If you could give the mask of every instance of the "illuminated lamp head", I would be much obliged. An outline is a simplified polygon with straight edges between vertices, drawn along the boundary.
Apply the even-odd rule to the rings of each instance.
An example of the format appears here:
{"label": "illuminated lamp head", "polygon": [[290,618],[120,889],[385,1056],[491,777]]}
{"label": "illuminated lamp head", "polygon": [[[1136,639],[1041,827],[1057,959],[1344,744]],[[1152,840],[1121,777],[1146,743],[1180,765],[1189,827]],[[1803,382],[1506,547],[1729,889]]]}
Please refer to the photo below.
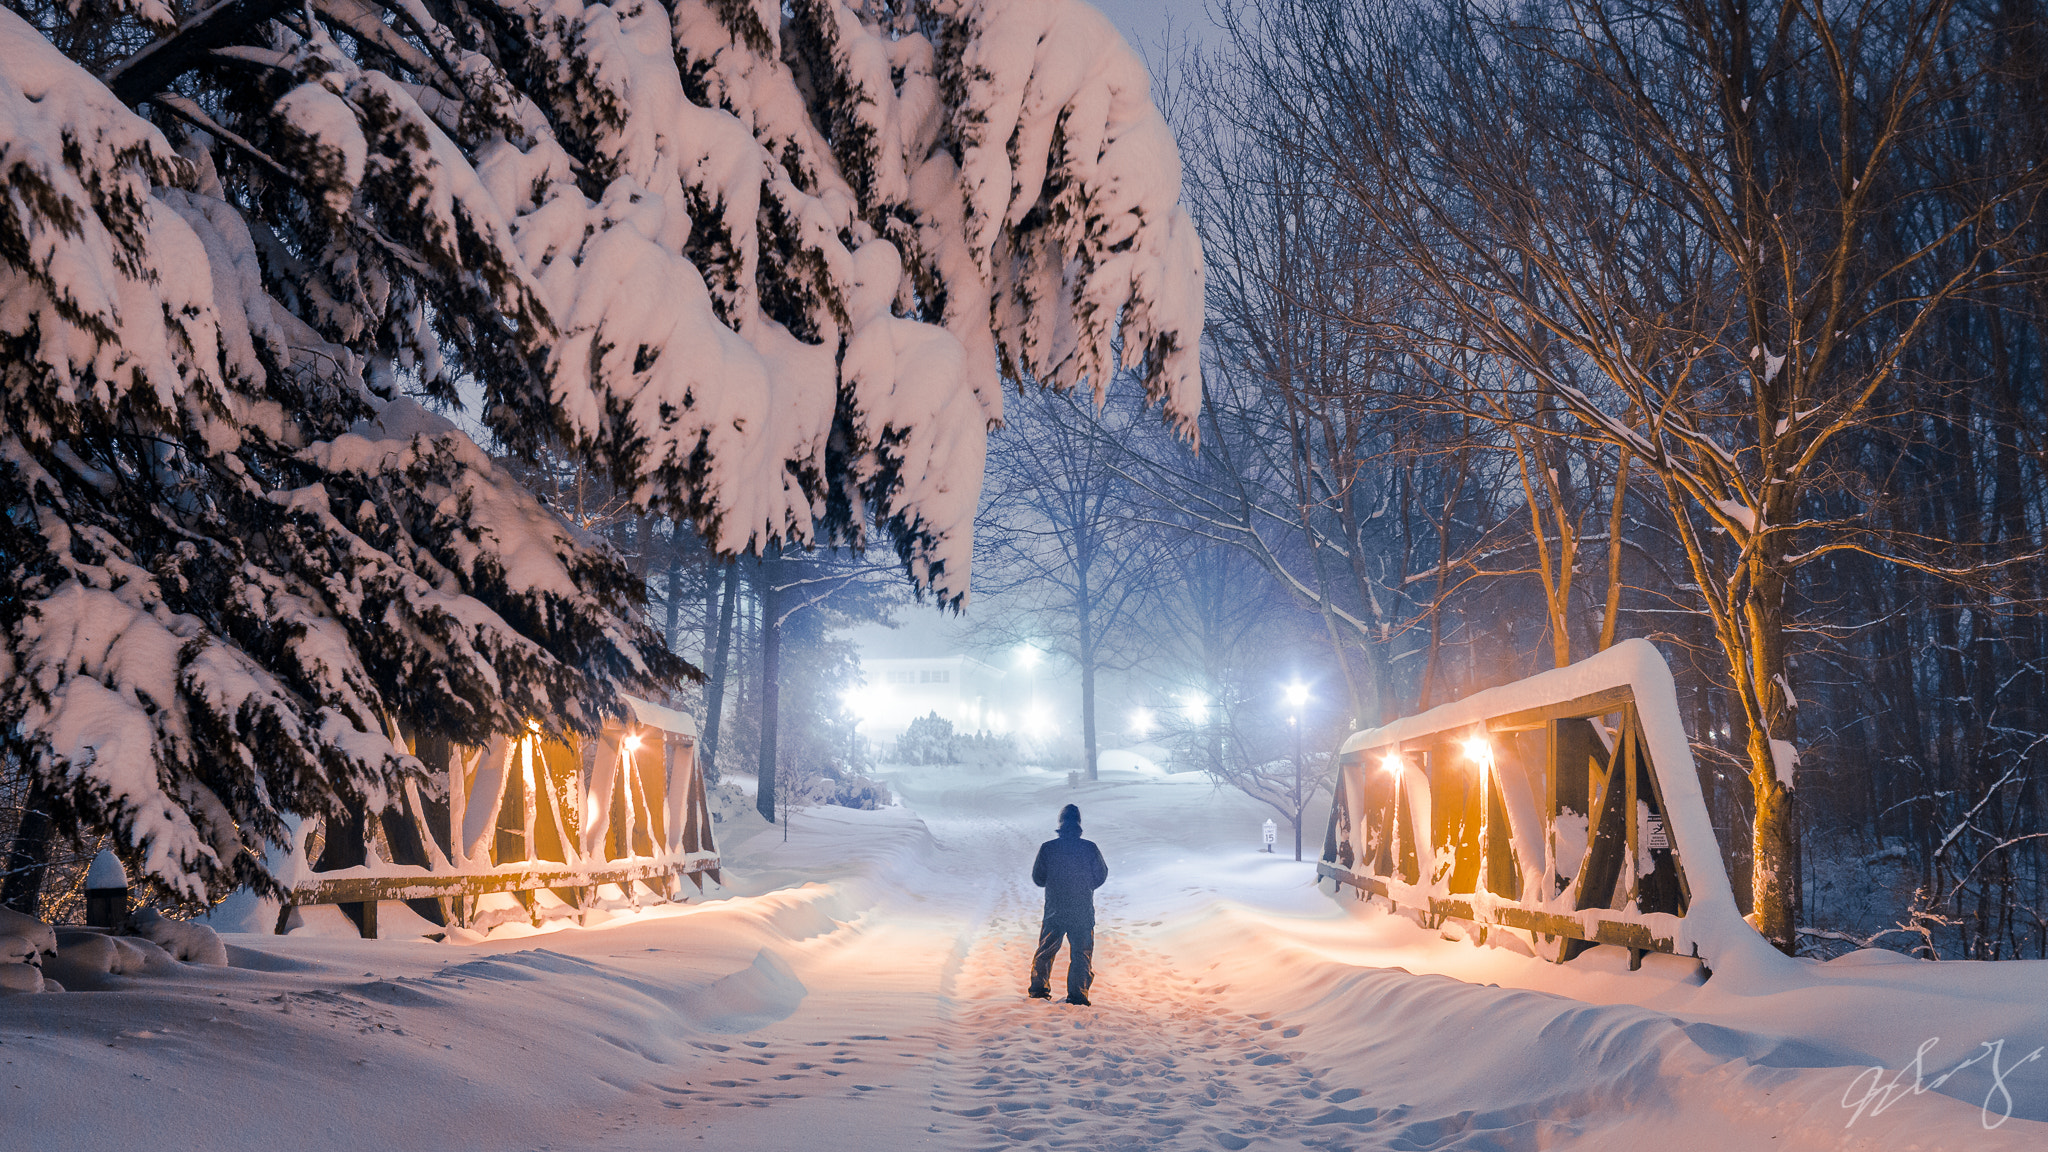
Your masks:
{"label": "illuminated lamp head", "polygon": [[1403,773],[1405,766],[1405,760],[1398,754],[1388,754],[1381,760],[1381,767],[1390,774],[1399,776]]}
{"label": "illuminated lamp head", "polygon": [[624,749],[630,752],[638,750],[642,744],[642,737],[637,734],[630,734],[625,736],[622,742]]}
{"label": "illuminated lamp head", "polygon": [[1492,766],[1493,755],[1490,743],[1482,736],[1475,736],[1463,741],[1462,748],[1466,757],[1481,766],[1482,770]]}

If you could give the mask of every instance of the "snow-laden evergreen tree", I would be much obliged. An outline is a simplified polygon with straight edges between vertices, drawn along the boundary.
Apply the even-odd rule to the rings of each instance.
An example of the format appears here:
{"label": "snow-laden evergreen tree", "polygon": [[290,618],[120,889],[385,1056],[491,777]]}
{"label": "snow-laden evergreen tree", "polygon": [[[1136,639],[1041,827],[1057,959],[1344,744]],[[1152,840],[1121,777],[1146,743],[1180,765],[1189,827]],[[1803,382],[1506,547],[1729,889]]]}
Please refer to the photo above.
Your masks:
{"label": "snow-laden evergreen tree", "polygon": [[622,688],[685,674],[632,614],[639,592],[617,559],[531,499],[472,443],[420,406],[480,390],[484,423],[511,450],[566,449],[601,469],[649,511],[691,521],[721,553],[781,542],[892,543],[917,583],[948,604],[964,599],[987,432],[1001,420],[1004,382],[1102,390],[1121,363],[1190,437],[1199,396],[1200,252],[1179,196],[1179,161],[1142,66],[1104,19],[1078,0],[795,1],[311,0],[16,3],[7,21],[0,135],[0,338],[5,341],[2,724],[72,824],[117,827],[154,877],[188,895],[254,879],[285,818],[384,788],[406,767],[410,731],[472,741],[536,717],[568,729],[593,725]]}
{"label": "snow-laden evergreen tree", "polygon": [[416,767],[407,737],[427,730],[475,743],[542,717],[557,728],[594,730],[622,687],[671,683],[687,670],[634,615],[641,587],[619,561],[542,505],[448,421],[365,380],[362,354],[324,338],[268,292],[250,222],[224,196],[205,151],[181,158],[162,134],[10,12],[0,11],[0,162],[9,195],[0,198],[0,698],[0,730],[65,826],[114,830],[160,887],[189,899],[265,880],[263,851],[284,838],[286,817],[371,801]]}

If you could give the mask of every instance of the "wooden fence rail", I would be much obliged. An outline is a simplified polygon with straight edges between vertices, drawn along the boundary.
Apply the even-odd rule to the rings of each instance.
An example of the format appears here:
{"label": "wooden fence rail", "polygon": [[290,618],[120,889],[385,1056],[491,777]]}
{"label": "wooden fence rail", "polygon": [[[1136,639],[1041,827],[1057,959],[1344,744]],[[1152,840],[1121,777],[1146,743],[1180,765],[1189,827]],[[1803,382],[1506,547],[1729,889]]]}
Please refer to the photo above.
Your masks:
{"label": "wooden fence rail", "polygon": [[634,717],[607,725],[596,739],[562,743],[534,731],[497,739],[485,748],[419,747],[429,777],[407,782],[401,795],[380,812],[355,812],[349,821],[304,829],[276,931],[285,933],[323,906],[337,906],[366,939],[379,935],[379,906],[396,915],[394,904],[435,924],[484,929],[515,920],[533,924],[676,899],[686,878],[698,889],[721,875],[703,781],[695,760],[695,724],[687,714],[628,696]]}
{"label": "wooden fence rail", "polygon": [[1636,639],[1582,662],[1353,735],[1344,745],[1320,875],[1433,923],[1463,920],[1479,933],[1516,932],[1538,956],[1562,962],[1595,943],[1629,948],[1632,968],[1650,951],[1697,957],[1712,966],[1719,952],[1761,942],[1738,912],[1683,728],[1668,668],[1649,642]]}

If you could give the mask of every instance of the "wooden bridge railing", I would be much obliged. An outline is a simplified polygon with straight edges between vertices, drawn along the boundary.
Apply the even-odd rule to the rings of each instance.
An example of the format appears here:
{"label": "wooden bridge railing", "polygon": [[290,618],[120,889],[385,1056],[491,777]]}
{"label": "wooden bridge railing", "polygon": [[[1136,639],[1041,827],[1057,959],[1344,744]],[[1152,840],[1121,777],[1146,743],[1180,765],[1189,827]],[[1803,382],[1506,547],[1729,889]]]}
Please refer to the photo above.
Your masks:
{"label": "wooden bridge railing", "polygon": [[1636,640],[1572,666],[1488,691],[1351,737],[1341,751],[1337,793],[1319,871],[1322,876],[1434,923],[1452,919],[1470,923],[1481,933],[1512,930],[1540,956],[1562,962],[1594,943],[1626,947],[1635,966],[1648,951],[1713,959],[1740,936],[1760,941],[1739,916],[1704,801],[1667,666],[1649,642]]}
{"label": "wooden bridge railing", "polygon": [[534,732],[496,739],[486,748],[421,747],[432,774],[425,789],[411,780],[390,807],[329,828],[307,828],[276,931],[286,932],[316,906],[337,905],[365,938],[378,936],[378,906],[401,902],[430,922],[482,930],[515,920],[533,923],[674,899],[685,878],[701,891],[704,876],[719,879],[719,862],[702,778],[695,760],[695,722],[687,714],[628,696],[635,718],[606,726],[596,739],[565,744]]}

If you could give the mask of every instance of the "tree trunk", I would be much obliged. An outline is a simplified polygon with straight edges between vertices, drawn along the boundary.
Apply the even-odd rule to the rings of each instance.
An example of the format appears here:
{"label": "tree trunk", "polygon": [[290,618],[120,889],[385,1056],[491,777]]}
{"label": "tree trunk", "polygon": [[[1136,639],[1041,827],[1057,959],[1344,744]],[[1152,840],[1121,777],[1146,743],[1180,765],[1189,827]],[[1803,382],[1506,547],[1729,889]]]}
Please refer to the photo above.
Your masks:
{"label": "tree trunk", "polygon": [[21,820],[7,858],[4,878],[0,878],[0,905],[30,916],[38,916],[40,896],[45,877],[54,831],[49,794],[40,783],[35,783],[27,790]]}
{"label": "tree trunk", "polygon": [[1801,860],[1795,779],[1780,779],[1776,743],[1784,746],[1786,777],[1792,777],[1796,729],[1786,673],[1782,606],[1787,584],[1782,573],[1760,558],[1752,564],[1751,591],[1742,609],[1749,652],[1737,686],[1749,712],[1748,756],[1756,810],[1753,829],[1754,868],[1752,874],[1753,912],[1759,932],[1788,955],[1796,949],[1796,919],[1801,907]]}
{"label": "tree trunk", "polygon": [[664,637],[666,646],[671,652],[675,651],[679,619],[680,593],[682,562],[682,552],[680,544],[672,541],[671,555],[666,578],[666,596]]}
{"label": "tree trunk", "polygon": [[1092,621],[1085,598],[1079,606],[1078,617],[1081,672],[1082,714],[1086,778],[1091,781],[1098,780],[1098,759],[1096,705],[1096,641],[1091,629]]}
{"label": "tree trunk", "polygon": [[737,561],[726,561],[722,597],[717,610],[718,622],[715,645],[707,687],[704,744],[702,760],[706,783],[716,783],[719,779],[716,762],[723,711],[723,700],[729,666],[735,607],[738,597],[739,573]]}
{"label": "tree trunk", "polygon": [[779,697],[780,622],[777,616],[780,598],[773,586],[774,565],[763,564],[764,578],[758,591],[761,604],[762,671],[758,774],[757,809],[771,824],[776,820],[777,732]]}
{"label": "tree trunk", "polygon": [[1614,644],[1617,634],[1617,621],[1621,597],[1622,532],[1631,455],[1630,450],[1625,446],[1620,449],[1613,489],[1613,502],[1609,522],[1608,559],[1608,578],[1598,650],[1603,652]]}

